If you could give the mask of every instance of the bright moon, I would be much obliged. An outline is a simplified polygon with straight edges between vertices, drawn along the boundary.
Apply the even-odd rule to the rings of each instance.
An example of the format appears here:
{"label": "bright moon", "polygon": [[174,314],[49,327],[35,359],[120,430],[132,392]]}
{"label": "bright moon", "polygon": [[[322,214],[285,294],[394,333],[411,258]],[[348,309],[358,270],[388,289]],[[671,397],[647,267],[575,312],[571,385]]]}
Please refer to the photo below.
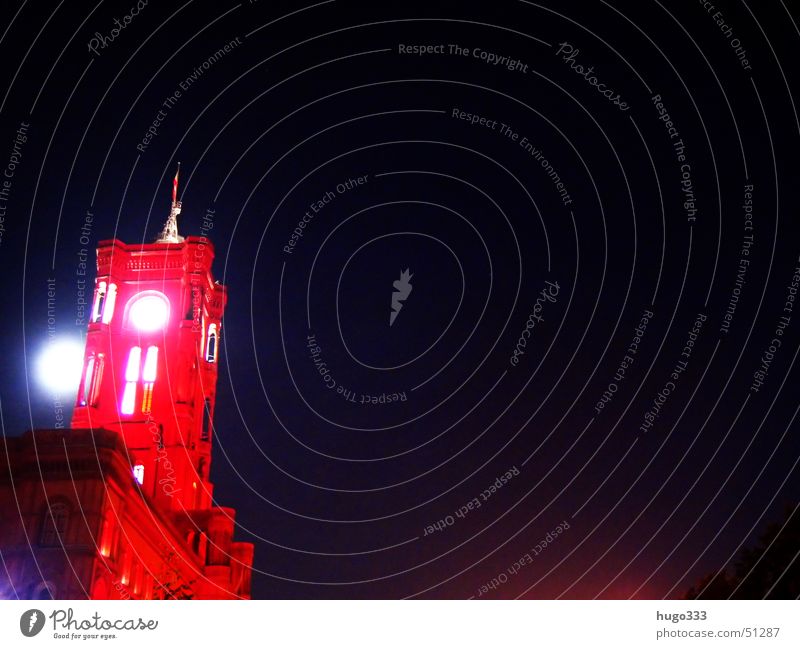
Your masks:
{"label": "bright moon", "polygon": [[47,344],[41,353],[38,362],[38,379],[42,386],[55,394],[66,394],[77,391],[82,369],[84,347],[80,342],[71,340],[61,340]]}

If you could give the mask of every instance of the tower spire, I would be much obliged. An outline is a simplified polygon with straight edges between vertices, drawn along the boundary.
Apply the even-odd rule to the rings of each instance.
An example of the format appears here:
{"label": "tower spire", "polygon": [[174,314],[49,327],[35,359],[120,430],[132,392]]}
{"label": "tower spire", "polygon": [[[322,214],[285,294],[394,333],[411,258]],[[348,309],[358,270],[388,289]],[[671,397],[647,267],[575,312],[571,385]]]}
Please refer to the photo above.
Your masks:
{"label": "tower spire", "polygon": [[160,236],[156,241],[159,243],[179,243],[185,239],[178,234],[177,217],[181,211],[181,203],[177,199],[177,195],[178,181],[180,169],[180,162],[178,162],[177,170],[173,182],[172,203],[169,216],[165,224]]}

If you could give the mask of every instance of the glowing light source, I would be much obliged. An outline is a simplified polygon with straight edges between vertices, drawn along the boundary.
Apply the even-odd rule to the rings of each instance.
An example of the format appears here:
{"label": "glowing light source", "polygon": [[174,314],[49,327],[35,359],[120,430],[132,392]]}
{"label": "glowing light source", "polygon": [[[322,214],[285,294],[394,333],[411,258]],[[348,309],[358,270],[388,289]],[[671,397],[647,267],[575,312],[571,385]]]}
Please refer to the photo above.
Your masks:
{"label": "glowing light source", "polygon": [[166,298],[158,294],[146,294],[134,298],[129,309],[128,316],[129,320],[135,328],[144,331],[154,331],[163,327],[167,322],[169,314],[169,307]]}
{"label": "glowing light source", "polygon": [[136,480],[140,485],[143,484],[144,478],[144,465],[138,464],[133,467],[133,475]]}
{"label": "glowing light source", "polygon": [[129,382],[133,381],[134,382],[138,380],[141,354],[141,348],[135,345],[129,352],[125,375],[125,380]]}
{"label": "glowing light source", "polygon": [[73,340],[60,340],[48,344],[39,357],[37,366],[39,383],[54,394],[64,394],[75,393],[79,387],[83,365],[84,346],[80,342]]}
{"label": "glowing light source", "polygon": [[141,360],[141,347],[135,346],[130,350],[125,371],[125,380],[126,382],[120,407],[121,414],[129,415],[133,413],[136,399],[136,387],[139,376]]}
{"label": "glowing light source", "polygon": [[150,346],[147,350],[143,371],[142,377],[145,382],[152,382],[156,381],[157,367],[158,347],[154,346]]}
{"label": "glowing light source", "polygon": [[133,413],[134,409],[136,393],[136,382],[126,382],[120,407],[121,414],[129,415]]}

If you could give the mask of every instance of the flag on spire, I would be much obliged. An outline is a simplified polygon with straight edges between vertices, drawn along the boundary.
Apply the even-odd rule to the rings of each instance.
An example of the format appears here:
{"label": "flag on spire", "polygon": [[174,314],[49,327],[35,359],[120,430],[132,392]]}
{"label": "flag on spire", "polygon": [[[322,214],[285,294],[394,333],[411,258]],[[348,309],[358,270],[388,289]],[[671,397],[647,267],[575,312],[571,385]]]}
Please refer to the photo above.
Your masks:
{"label": "flag on spire", "polygon": [[180,162],[178,162],[178,166],[173,182],[172,202],[174,205],[177,201],[177,197],[178,181],[180,169]]}
{"label": "flag on spire", "polygon": [[178,182],[180,169],[180,163],[178,163],[178,167],[173,182],[172,199],[172,203],[169,216],[159,237],[156,241],[160,243],[179,243],[185,239],[178,234],[177,217],[181,211],[181,203],[177,201]]}

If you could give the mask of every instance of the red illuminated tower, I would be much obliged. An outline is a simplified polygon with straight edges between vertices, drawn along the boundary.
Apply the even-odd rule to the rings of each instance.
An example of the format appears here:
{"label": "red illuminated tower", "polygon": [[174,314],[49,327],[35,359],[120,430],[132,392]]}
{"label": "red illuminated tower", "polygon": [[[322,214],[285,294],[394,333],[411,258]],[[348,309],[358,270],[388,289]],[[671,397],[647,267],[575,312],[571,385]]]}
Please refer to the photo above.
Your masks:
{"label": "red illuminated tower", "polygon": [[[95,293],[86,341],[83,370],[71,430],[35,431],[15,440],[8,452],[9,476],[0,475],[0,514],[7,520],[21,519],[20,529],[0,531],[0,548],[20,575],[10,578],[24,588],[36,581],[29,596],[78,597],[139,597],[249,598],[253,545],[233,541],[235,510],[212,505],[213,486],[209,479],[214,431],[213,422],[223,310],[226,304],[226,289],[212,277],[213,247],[207,237],[179,237],[176,221],[182,206],[177,200],[176,174],[171,212],[161,235],[155,243],[130,245],[114,239],[98,243]],[[24,545],[29,547],[39,574],[27,563]],[[31,468],[46,462],[48,469],[39,471],[40,481]],[[8,502],[13,495],[17,512]]]}
{"label": "red illuminated tower", "polygon": [[214,281],[211,270],[214,253],[210,241],[204,237],[178,237],[174,224],[181,204],[175,203],[163,236],[156,243],[130,246],[116,240],[101,241],[98,248],[96,290],[87,336],[84,369],[72,422],[73,428],[102,428],[122,433],[143,492],[164,509],[191,510],[210,507],[212,486],[208,479],[211,457],[212,428],[222,316],[226,301],[225,288]]}

